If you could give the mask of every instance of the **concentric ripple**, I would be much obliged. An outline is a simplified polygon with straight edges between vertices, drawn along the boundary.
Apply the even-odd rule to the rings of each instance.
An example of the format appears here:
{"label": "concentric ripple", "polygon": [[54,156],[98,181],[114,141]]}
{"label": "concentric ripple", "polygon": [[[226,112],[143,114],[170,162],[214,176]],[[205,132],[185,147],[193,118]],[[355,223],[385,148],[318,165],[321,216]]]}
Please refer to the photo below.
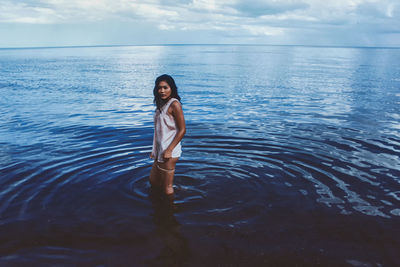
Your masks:
{"label": "concentric ripple", "polygon": [[[211,129],[221,128],[221,132],[229,133],[232,135],[195,135],[188,137],[185,141],[185,146],[190,158],[185,157],[185,161],[193,163],[193,169],[189,169],[187,175],[192,175],[204,181],[203,185],[198,185],[206,194],[209,203],[214,203],[208,211],[225,213],[230,210],[249,219],[248,213],[240,210],[253,205],[281,205],[280,200],[292,198],[294,204],[298,200],[305,198],[312,201],[314,205],[323,204],[330,207],[339,209],[341,213],[346,214],[357,212],[373,216],[390,217],[397,213],[398,200],[389,195],[393,188],[397,188],[399,180],[398,147],[393,143],[392,147],[387,145],[382,154],[378,156],[368,149],[374,146],[378,148],[378,144],[373,141],[354,139],[350,140],[345,135],[353,135],[353,130],[344,128],[326,129],[323,125],[310,127],[318,128],[321,133],[309,137],[305,136],[303,129],[297,130],[302,126],[296,125],[293,129],[289,129],[291,135],[286,137],[286,132],[282,132],[280,136],[276,132],[259,137],[255,132],[252,138],[239,137],[241,133],[227,129],[223,129],[223,125],[211,125]],[[244,221],[240,216],[232,222]],[[392,159],[391,166],[387,163]],[[364,154],[362,158],[357,155]]]}
{"label": "concentric ripple", "polygon": [[[43,156],[38,153],[36,160],[31,160],[30,164],[18,163],[9,166],[2,169],[2,183],[9,186],[1,192],[1,205],[0,210],[3,218],[18,216],[21,220],[47,209],[56,209],[61,206],[65,209],[78,207],[82,208],[97,201],[101,195],[96,195],[99,190],[118,190],[122,182],[128,183],[128,181],[143,169],[148,172],[148,160],[144,160],[149,150],[148,140],[151,136],[152,128],[144,128],[140,130],[100,128],[93,127],[79,128],[72,129],[68,128],[61,130],[66,133],[73,132],[73,136],[64,142],[63,147],[54,148],[54,146],[45,145],[41,148],[48,152]],[[27,146],[26,151],[20,151],[25,155],[32,152],[32,147]],[[143,145],[132,146],[131,140]],[[129,176],[121,180],[122,175]]]}

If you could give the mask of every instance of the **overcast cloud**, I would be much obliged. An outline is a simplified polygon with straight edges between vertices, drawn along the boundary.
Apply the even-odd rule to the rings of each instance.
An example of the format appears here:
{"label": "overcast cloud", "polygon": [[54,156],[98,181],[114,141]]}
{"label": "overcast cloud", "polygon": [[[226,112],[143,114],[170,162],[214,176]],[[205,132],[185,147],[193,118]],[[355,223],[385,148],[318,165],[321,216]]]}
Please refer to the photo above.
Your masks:
{"label": "overcast cloud", "polygon": [[0,0],[0,47],[84,45],[202,43],[230,43],[275,44],[334,45],[387,46],[400,46],[400,1],[394,0],[276,0],[182,0],[178,1],[166,0],[145,0],[141,1],[121,0],[26,0],[17,1]]}

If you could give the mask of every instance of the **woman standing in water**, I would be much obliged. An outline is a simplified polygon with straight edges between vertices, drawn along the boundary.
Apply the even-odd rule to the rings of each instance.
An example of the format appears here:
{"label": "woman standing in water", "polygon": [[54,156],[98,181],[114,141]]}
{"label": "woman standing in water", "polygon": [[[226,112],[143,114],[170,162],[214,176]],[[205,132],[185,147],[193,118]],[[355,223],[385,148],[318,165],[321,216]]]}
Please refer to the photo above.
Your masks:
{"label": "woman standing in water", "polygon": [[171,76],[165,74],[158,77],[155,82],[155,86],[153,91],[156,108],[154,116],[154,125],[153,148],[150,156],[154,161],[149,178],[150,182],[153,187],[161,187],[166,195],[173,195],[174,191],[173,186],[173,182],[176,163],[181,155],[181,141],[186,132],[185,122],[179,96],[177,91],[177,87],[174,80]]}

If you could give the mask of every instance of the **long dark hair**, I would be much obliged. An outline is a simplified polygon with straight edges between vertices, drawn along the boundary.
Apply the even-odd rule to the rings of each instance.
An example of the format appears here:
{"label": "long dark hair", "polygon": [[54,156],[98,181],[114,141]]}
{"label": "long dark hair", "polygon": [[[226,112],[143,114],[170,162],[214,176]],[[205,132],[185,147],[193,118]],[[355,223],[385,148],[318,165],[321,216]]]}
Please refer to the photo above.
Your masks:
{"label": "long dark hair", "polygon": [[158,93],[158,87],[160,82],[164,81],[168,84],[171,89],[171,97],[174,98],[178,99],[180,101],[181,99],[179,95],[178,94],[178,89],[173,78],[169,75],[168,74],[164,74],[156,78],[155,83],[155,85],[153,91],[154,99],[153,101],[154,103],[161,112],[161,108],[165,103],[166,102],[162,100]]}

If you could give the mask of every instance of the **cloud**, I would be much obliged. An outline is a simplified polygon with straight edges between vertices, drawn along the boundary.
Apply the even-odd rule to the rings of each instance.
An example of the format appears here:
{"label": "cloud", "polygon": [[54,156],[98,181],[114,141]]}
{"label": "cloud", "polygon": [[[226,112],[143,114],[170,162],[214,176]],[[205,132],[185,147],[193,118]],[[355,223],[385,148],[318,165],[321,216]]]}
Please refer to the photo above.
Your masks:
{"label": "cloud", "polygon": [[41,24],[50,23],[61,16],[56,12],[50,8],[39,6],[32,6],[27,3],[22,2],[18,3],[14,3],[6,1],[2,1],[0,4],[0,22],[9,22],[24,23]]}
{"label": "cloud", "polygon": [[200,33],[211,37],[210,43],[220,40],[242,40],[243,42],[257,40],[268,43],[281,41],[297,43],[307,41],[336,42],[338,38],[362,39],[373,40],[381,35],[385,35],[385,40],[390,40],[390,34],[399,34],[400,16],[400,2],[396,0],[252,0],[102,0],[24,0],[18,1],[0,0],[0,23],[17,24],[23,25],[32,24],[62,25],[79,24],[86,25],[96,23],[100,25],[111,22],[137,29],[143,28],[152,29],[159,34],[163,32],[173,32],[175,36],[192,36]]}
{"label": "cloud", "polygon": [[232,4],[232,7],[236,9],[238,13],[244,15],[244,16],[257,17],[264,15],[279,14],[289,12],[300,9],[306,9],[309,5],[301,1],[289,0],[284,0],[280,1],[274,0],[269,1],[257,0],[242,0]]}
{"label": "cloud", "polygon": [[152,4],[136,3],[132,3],[129,7],[132,13],[139,17],[150,20],[155,20],[155,21],[159,20],[160,22],[178,17],[178,12],[174,10],[170,10],[162,8],[158,5]]}
{"label": "cloud", "polygon": [[172,25],[161,24],[157,27],[161,30],[173,30],[176,28],[174,27],[176,26]]}
{"label": "cloud", "polygon": [[263,35],[267,36],[271,36],[283,34],[284,30],[276,27],[272,27],[256,25],[243,25],[242,28],[243,29],[247,31],[252,35],[258,36]]}
{"label": "cloud", "polygon": [[371,18],[392,18],[396,17],[399,18],[400,6],[400,2],[388,1],[382,0],[384,1],[368,1],[360,3],[355,9],[355,13],[356,13],[361,16]]}

